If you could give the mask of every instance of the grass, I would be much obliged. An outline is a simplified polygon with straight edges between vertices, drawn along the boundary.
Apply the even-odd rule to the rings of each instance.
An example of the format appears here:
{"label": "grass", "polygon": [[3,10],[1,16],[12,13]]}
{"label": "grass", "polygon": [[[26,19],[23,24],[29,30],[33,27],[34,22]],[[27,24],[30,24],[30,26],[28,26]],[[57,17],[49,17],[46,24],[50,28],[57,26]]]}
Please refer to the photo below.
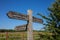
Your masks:
{"label": "grass", "polygon": [[[27,40],[27,32],[8,32],[8,40]],[[33,32],[33,36],[34,40],[40,40],[40,34],[46,35],[44,34],[49,35],[47,33],[37,32]],[[6,40],[6,32],[0,32],[0,40]]]}
{"label": "grass", "polygon": [[[8,40],[27,40],[27,33],[25,32],[8,32]],[[0,33],[0,40],[6,40],[6,32],[2,32],[4,33]],[[37,37],[39,36],[34,34],[38,34],[34,32],[33,35],[34,35],[34,39],[39,38]]]}

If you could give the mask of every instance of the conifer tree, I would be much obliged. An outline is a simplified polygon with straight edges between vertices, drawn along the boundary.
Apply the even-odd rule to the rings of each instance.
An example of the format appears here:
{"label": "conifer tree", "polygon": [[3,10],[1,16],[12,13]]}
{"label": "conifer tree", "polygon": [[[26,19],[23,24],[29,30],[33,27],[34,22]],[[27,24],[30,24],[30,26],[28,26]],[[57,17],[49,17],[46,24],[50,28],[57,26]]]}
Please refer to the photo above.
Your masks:
{"label": "conifer tree", "polygon": [[46,31],[48,30],[48,32],[55,34],[51,36],[55,39],[53,40],[60,40],[60,0],[56,0],[52,5],[52,6],[47,9],[51,12],[50,13],[48,17],[46,17],[46,16],[39,13],[38,15],[39,15],[46,20],[46,23],[43,24],[47,27],[45,27]]}

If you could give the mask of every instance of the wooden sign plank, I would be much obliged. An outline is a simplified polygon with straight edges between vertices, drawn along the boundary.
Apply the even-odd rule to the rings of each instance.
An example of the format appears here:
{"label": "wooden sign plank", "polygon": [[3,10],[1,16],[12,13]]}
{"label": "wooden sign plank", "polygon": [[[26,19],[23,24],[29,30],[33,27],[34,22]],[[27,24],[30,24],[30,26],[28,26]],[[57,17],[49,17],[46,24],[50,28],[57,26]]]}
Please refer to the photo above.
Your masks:
{"label": "wooden sign plank", "polygon": [[[14,19],[23,20],[28,21],[28,15],[27,15],[20,13],[11,11],[10,10],[7,14],[9,18]],[[42,19],[37,18],[33,16],[33,22],[42,23],[43,23]]]}

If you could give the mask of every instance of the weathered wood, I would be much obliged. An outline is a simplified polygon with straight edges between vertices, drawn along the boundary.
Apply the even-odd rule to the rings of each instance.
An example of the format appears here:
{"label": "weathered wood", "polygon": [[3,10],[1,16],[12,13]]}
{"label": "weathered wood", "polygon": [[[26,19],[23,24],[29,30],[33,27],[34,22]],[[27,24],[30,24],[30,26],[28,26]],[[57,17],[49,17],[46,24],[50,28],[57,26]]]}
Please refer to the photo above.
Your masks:
{"label": "weathered wood", "polygon": [[27,24],[23,25],[17,26],[14,28],[16,31],[27,31]]}
{"label": "weathered wood", "polygon": [[6,40],[8,40],[8,32],[6,32]]}
{"label": "weathered wood", "polygon": [[[27,17],[29,16],[21,13],[11,11],[10,10],[7,14],[9,18],[14,19],[23,20],[28,21],[29,18]],[[37,18],[33,16],[32,19],[33,17],[33,22],[42,23],[43,23],[42,19]]]}
{"label": "weathered wood", "polygon": [[28,17],[29,17],[28,21],[27,32],[27,40],[33,40],[33,33],[32,22],[33,18],[32,17],[32,10],[28,10],[27,13],[28,11]]}
{"label": "weathered wood", "polygon": [[11,11],[10,10],[7,14],[8,17],[13,19],[24,20],[28,21],[28,23],[26,27],[27,31],[27,40],[33,40],[33,33],[32,22],[34,22],[43,23],[42,19],[37,18],[33,16],[32,15],[32,10],[28,10],[28,15],[23,14]]}

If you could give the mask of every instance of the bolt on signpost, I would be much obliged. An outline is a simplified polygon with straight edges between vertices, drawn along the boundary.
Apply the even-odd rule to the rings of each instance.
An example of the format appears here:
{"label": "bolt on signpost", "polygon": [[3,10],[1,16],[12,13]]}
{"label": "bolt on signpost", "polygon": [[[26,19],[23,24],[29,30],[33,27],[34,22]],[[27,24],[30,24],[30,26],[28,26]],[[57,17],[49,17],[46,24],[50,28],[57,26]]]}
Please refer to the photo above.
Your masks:
{"label": "bolt on signpost", "polygon": [[32,22],[32,10],[28,10],[27,13],[28,11],[28,20],[29,22],[27,28],[27,40],[33,40],[33,33]]}

